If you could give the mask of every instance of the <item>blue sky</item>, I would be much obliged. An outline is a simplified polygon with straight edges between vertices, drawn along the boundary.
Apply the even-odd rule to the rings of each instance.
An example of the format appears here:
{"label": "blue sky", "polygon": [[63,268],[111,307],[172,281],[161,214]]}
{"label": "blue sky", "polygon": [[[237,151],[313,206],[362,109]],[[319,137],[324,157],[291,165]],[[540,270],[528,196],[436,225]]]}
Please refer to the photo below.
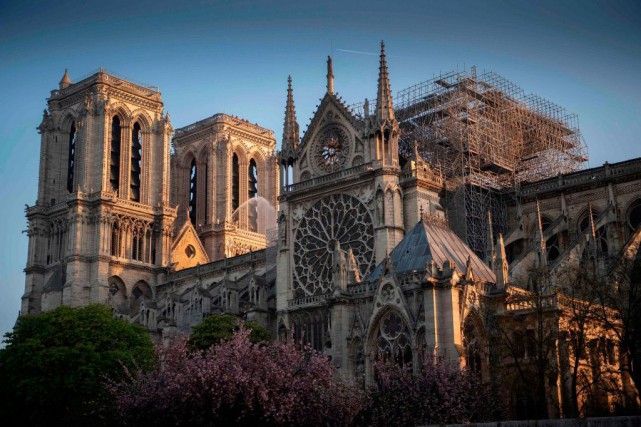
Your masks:
{"label": "blue sky", "polygon": [[325,89],[326,55],[334,55],[335,88],[348,104],[375,96],[380,39],[386,42],[392,88],[394,92],[443,72],[476,65],[479,70],[492,70],[519,85],[576,113],[590,156],[589,167],[641,156],[641,3],[632,1],[491,1],[395,2],[371,0],[366,2],[334,1],[150,1],[4,1],[0,2],[0,83],[0,197],[4,203],[0,233],[0,271],[4,272],[0,302],[0,334],[11,328],[18,313],[23,288],[27,243],[23,205],[35,203],[39,155],[39,136],[36,130],[50,90],[55,89],[66,67],[74,81],[102,67],[133,80],[159,86],[175,127],[181,127],[219,112],[240,116],[274,130],[280,143],[288,74],[292,74],[298,121],[304,130]]}

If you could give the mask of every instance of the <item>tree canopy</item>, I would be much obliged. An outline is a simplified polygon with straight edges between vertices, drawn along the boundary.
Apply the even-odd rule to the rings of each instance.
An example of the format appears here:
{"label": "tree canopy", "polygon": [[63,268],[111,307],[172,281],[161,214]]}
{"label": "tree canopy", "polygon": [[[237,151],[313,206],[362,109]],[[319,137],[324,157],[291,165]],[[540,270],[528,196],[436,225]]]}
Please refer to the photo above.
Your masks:
{"label": "tree canopy", "polygon": [[[235,332],[240,329],[240,321],[236,316],[230,315],[213,315],[206,318],[200,323],[194,327],[189,339],[189,346],[194,349],[205,350],[216,344],[224,340],[230,340]],[[244,322],[242,326],[250,331],[249,338],[250,342],[254,343],[262,341],[266,341],[270,339],[269,333],[263,326],[253,322]]]}
{"label": "tree canopy", "polygon": [[185,341],[179,339],[166,348],[158,348],[161,364],[153,371],[132,373],[128,380],[111,384],[111,391],[122,423],[128,425],[180,426],[241,425],[305,425],[310,426],[349,425],[363,405],[364,393],[362,389],[336,377],[335,369],[326,356],[309,348],[302,348],[290,341],[276,341],[254,344],[249,340],[250,332],[242,326],[229,340],[223,340],[206,351],[191,351]]}
{"label": "tree canopy", "polygon": [[150,365],[153,355],[153,345],[147,332],[140,327],[114,317],[111,309],[102,305],[91,305],[81,308],[62,306],[44,314],[20,317],[12,332],[5,334],[6,347],[0,351],[0,410],[8,419],[31,425],[51,424],[54,420],[70,425],[86,424],[89,419],[92,425],[99,424],[103,399],[109,395],[103,386],[106,378],[118,379],[125,373],[124,367],[146,368]]}

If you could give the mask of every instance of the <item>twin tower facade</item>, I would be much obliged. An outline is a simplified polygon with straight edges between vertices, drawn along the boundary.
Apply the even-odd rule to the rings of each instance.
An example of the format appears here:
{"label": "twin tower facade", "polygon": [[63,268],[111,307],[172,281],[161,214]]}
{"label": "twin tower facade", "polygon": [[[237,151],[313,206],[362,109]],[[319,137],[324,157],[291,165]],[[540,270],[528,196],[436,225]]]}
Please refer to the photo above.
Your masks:
{"label": "twin tower facade", "polygon": [[136,310],[145,299],[154,299],[157,285],[166,282],[169,272],[264,248],[266,244],[266,229],[274,222],[278,180],[274,149],[276,144],[273,132],[238,118],[220,114],[174,131],[157,89],[131,83],[101,70],[80,82],[72,83],[66,71],[58,89],[52,91],[40,125],[41,143],[38,195],[34,205],[26,208],[29,242],[24,293],[21,314],[39,313],[63,304],[77,306],[93,303],[109,303],[124,313]]}

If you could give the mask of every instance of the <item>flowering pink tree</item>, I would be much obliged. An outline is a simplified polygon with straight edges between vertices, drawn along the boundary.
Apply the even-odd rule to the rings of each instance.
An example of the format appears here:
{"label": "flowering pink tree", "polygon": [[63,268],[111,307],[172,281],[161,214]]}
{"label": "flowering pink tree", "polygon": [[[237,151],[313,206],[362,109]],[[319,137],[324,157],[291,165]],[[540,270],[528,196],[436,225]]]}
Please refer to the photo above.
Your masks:
{"label": "flowering pink tree", "polygon": [[368,408],[361,415],[360,423],[374,426],[441,424],[496,420],[501,419],[501,398],[491,391],[489,385],[483,385],[476,374],[468,370],[460,370],[459,367],[441,359],[429,357],[416,374],[410,365],[402,367],[391,361],[376,363],[377,385],[371,390]]}
{"label": "flowering pink tree", "polygon": [[190,352],[185,341],[177,341],[166,349],[158,349],[158,367],[152,371],[131,373],[127,381],[109,384],[118,413],[124,424],[187,425],[349,425],[364,405],[364,393],[357,387],[336,378],[336,372],[325,356],[310,349],[299,350],[292,343],[278,342],[252,344],[249,339],[250,331],[242,328],[230,340],[219,343],[206,352]]}

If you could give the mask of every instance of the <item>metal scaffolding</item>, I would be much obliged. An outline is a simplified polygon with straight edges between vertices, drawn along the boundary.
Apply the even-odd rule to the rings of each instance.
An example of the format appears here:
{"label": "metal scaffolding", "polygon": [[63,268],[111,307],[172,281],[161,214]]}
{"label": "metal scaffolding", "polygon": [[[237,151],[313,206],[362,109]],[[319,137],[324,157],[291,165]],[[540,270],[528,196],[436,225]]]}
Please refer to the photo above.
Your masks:
{"label": "metal scaffolding", "polygon": [[[581,139],[576,115],[567,112],[561,107],[536,95],[526,93],[515,84],[492,72],[477,73],[474,66],[469,70],[446,73],[398,92],[394,104],[396,116],[402,131],[399,146],[401,161],[410,156],[415,140],[423,158],[444,175],[448,194],[448,207],[450,226],[480,255],[486,254],[488,234],[487,215],[489,210],[493,216],[494,236],[507,231],[507,217],[502,200],[508,189],[526,181],[534,181],[578,170],[587,159],[586,148]],[[361,110],[363,105],[357,104],[352,107],[357,115]]]}

